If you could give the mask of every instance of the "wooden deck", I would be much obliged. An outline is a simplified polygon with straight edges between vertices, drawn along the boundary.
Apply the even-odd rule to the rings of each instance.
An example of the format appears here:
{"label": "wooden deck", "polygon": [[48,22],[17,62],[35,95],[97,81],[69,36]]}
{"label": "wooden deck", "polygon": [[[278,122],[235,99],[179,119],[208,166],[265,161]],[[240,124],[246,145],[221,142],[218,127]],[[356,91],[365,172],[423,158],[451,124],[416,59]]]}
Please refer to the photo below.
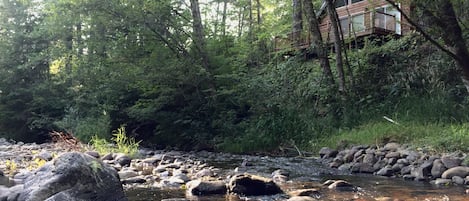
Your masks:
{"label": "wooden deck", "polygon": [[[393,15],[375,11],[369,11],[367,12],[359,13],[349,17],[348,19],[352,19],[357,16],[363,18],[360,25],[349,20],[342,29],[344,36],[343,40],[347,41],[351,41],[363,38],[363,37],[375,35],[379,36],[382,35],[396,34],[396,23],[398,23]],[[291,32],[283,36],[278,36],[274,38],[274,50],[277,52],[289,52],[297,50],[302,50],[311,47],[311,35],[307,32],[303,32],[300,34],[296,34]],[[332,36],[331,25],[329,24],[321,24],[320,28],[323,40],[333,44],[334,40]],[[295,36],[300,38],[297,42],[294,42]],[[359,28],[354,29],[354,25]]]}

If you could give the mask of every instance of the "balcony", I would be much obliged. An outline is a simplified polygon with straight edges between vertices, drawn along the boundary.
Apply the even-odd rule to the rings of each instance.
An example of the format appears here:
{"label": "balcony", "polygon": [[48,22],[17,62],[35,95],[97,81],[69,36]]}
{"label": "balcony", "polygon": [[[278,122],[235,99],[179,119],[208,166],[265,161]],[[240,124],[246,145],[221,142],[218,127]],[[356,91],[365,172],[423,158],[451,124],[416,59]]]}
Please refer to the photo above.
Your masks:
{"label": "balcony", "polygon": [[[373,35],[385,35],[397,33],[397,23],[396,16],[376,10],[361,13],[350,16],[346,16],[340,19],[343,36],[342,40],[351,40]],[[290,51],[306,49],[311,45],[311,35],[307,32],[295,33],[291,32],[284,36],[278,36],[274,38],[274,47],[275,51]],[[334,40],[332,33],[331,23],[324,23],[320,25],[320,29],[323,40],[333,44]],[[295,42],[294,38],[298,38],[298,42]]]}

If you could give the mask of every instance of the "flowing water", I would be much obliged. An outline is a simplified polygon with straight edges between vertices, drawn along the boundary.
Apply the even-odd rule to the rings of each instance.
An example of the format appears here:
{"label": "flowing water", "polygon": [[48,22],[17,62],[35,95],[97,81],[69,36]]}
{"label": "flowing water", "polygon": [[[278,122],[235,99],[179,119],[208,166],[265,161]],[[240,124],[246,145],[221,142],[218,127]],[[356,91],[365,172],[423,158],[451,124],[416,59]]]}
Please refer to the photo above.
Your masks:
{"label": "flowing water", "polygon": [[[315,188],[319,189],[320,193],[316,198],[317,200],[334,201],[344,200],[369,201],[377,200],[428,201],[469,201],[469,195],[465,193],[467,187],[454,185],[446,186],[437,186],[427,182],[407,181],[401,178],[391,178],[368,175],[355,174],[354,175],[325,167],[314,159],[302,158],[248,156],[224,154],[206,153],[194,154],[196,158],[222,170],[221,175],[228,175],[233,174],[235,168],[240,166],[241,163],[248,164],[242,168],[238,168],[238,172],[247,172],[263,176],[270,177],[273,170],[282,169],[290,173],[290,181],[280,186],[286,192],[294,190],[310,188]],[[288,195],[281,195],[257,197],[242,197],[230,195],[201,196],[197,197],[186,196],[184,190],[180,189],[164,190],[153,188],[133,188],[126,191],[130,201],[161,200],[165,199],[182,200],[211,201],[266,200],[288,200]],[[358,187],[358,191],[347,191],[343,192],[335,190],[329,190],[321,184],[328,179],[343,179]]]}

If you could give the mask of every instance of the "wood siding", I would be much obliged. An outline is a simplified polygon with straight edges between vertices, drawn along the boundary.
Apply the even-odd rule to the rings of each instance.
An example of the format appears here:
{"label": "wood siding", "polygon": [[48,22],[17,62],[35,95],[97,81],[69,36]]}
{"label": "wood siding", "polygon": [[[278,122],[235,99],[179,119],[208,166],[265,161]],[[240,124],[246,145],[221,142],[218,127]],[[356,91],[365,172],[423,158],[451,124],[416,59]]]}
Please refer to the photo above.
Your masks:
{"label": "wood siding", "polygon": [[[397,16],[377,11],[376,8],[381,8],[391,6],[384,0],[365,0],[360,2],[337,8],[337,12],[340,20],[341,19],[356,17],[360,17],[363,21],[361,22],[358,31],[353,25],[347,27],[350,34],[344,34],[345,39],[351,39],[374,35],[381,35],[396,34],[396,23],[400,23],[400,34],[404,35],[410,32],[412,29],[408,22],[400,15],[400,21]],[[275,51],[282,51],[289,52],[295,50],[299,50],[307,48],[311,46],[311,35],[307,32],[302,32],[300,35],[300,39],[296,45],[294,42],[294,33],[292,32],[282,36],[276,36],[274,39],[274,47]],[[330,19],[323,9],[320,14],[320,30],[323,40],[330,43],[333,42]],[[411,0],[401,0],[401,8],[408,16],[411,11],[410,4]]]}
{"label": "wood siding", "polygon": [[[360,37],[375,34],[388,34],[395,32],[397,31],[388,25],[378,24],[377,17],[381,17],[388,14],[374,12],[376,8],[382,8],[390,5],[384,0],[365,0],[363,1],[336,8],[339,19],[344,19],[349,18],[360,15],[364,15],[364,30],[356,31],[349,33],[351,34],[344,33],[348,38],[353,37]],[[331,37],[330,19],[327,14],[323,14],[321,21],[320,28],[322,36],[325,41],[331,41]],[[404,35],[411,31],[410,25],[401,16],[399,21],[395,16],[392,23],[400,23],[400,34]],[[408,0],[401,3],[401,7],[404,12],[410,12],[409,2]],[[347,29],[352,32],[349,27],[342,27],[343,30]],[[388,18],[393,18],[391,15],[387,15]]]}

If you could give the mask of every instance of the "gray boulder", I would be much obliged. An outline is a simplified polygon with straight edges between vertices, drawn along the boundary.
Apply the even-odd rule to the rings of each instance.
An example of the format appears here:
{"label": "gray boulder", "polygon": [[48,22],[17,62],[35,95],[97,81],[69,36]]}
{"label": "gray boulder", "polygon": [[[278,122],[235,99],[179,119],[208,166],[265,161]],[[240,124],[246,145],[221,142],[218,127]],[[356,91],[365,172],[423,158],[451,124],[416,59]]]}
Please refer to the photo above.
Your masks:
{"label": "gray boulder", "polygon": [[227,192],[227,188],[224,182],[222,181],[203,181],[199,179],[198,180],[194,180],[189,182],[186,184],[187,188],[187,192],[191,195],[199,196],[200,195],[224,194]]}
{"label": "gray boulder", "polygon": [[115,154],[114,158],[115,162],[122,166],[123,167],[129,167],[131,162],[131,158],[128,156],[122,153],[117,153],[119,154]]}
{"label": "gray boulder", "polygon": [[338,153],[338,151],[334,149],[332,149],[328,147],[324,147],[320,149],[319,153],[321,158],[331,158],[335,157]]}
{"label": "gray boulder", "polygon": [[449,169],[455,167],[460,166],[460,165],[462,161],[461,159],[452,157],[453,156],[443,156],[441,159],[441,160],[445,167]]}
{"label": "gray boulder", "polygon": [[328,180],[322,184],[328,186],[328,189],[331,189],[341,191],[356,191],[357,189],[358,188],[348,182],[343,180]]}
{"label": "gray boulder", "polygon": [[457,166],[459,167],[454,167],[447,170],[443,173],[441,177],[445,179],[452,179],[453,176],[458,176],[463,178],[469,175],[469,167],[461,166]]}
{"label": "gray boulder", "polygon": [[387,166],[385,167],[384,167],[377,172],[376,175],[384,176],[388,176],[389,177],[393,175],[394,173],[394,169],[393,171],[392,167]]}
{"label": "gray boulder", "polygon": [[24,186],[17,200],[38,201],[46,200],[49,201],[58,201],[62,200],[75,201],[100,200],[105,201],[127,201],[122,186],[116,171],[112,168],[90,156],[86,154],[75,152],[63,154],[56,159],[47,163],[42,167],[34,172],[34,174],[26,178],[24,182]]}
{"label": "gray boulder", "polygon": [[463,185],[465,182],[464,178],[457,176],[453,176],[452,178],[452,182],[456,184]]}
{"label": "gray boulder", "polygon": [[447,169],[440,159],[437,159],[433,161],[433,165],[431,171],[432,177],[435,178],[440,178],[444,171]]}
{"label": "gray boulder", "polygon": [[230,180],[228,187],[230,192],[238,194],[250,196],[251,195],[257,196],[258,195],[271,195],[283,193],[281,189],[270,179],[259,176],[247,174],[240,174],[233,176]]}

